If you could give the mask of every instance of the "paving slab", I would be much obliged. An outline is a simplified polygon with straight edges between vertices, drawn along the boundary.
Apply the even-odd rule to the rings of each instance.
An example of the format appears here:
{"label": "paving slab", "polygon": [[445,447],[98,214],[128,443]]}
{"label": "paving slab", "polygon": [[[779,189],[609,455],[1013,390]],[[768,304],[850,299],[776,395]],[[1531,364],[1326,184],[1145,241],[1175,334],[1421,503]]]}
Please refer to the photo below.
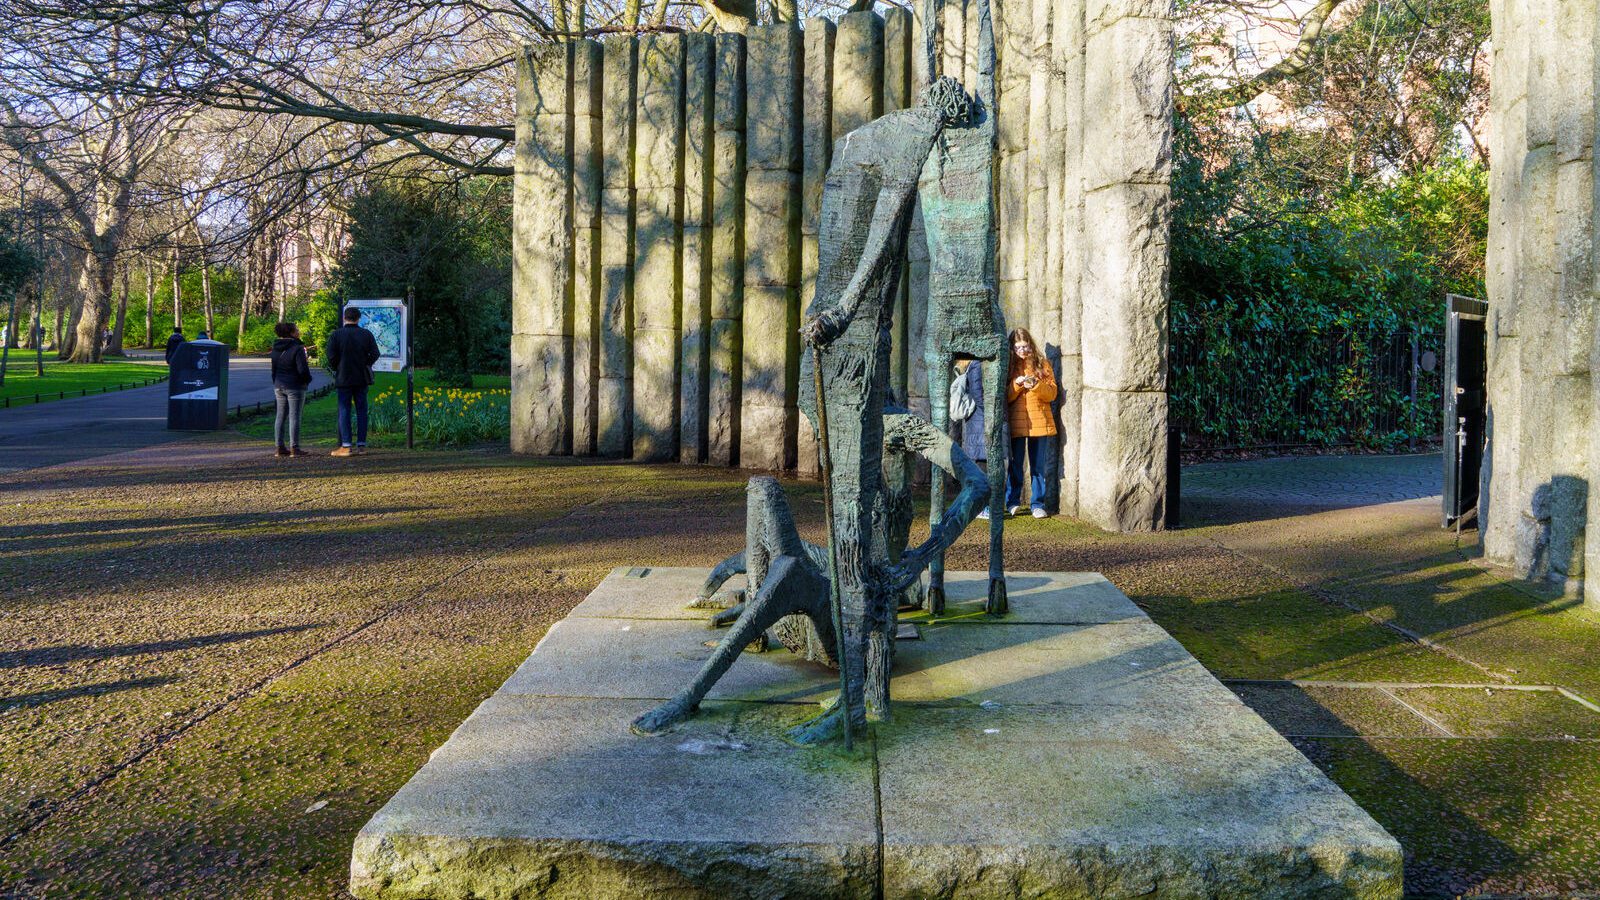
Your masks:
{"label": "paving slab", "polygon": [[746,704],[708,704],[702,715],[667,736],[646,739],[631,735],[627,725],[649,703],[495,695],[478,708],[408,784],[358,833],[350,885],[356,896],[437,900],[473,898],[861,897],[870,895],[877,876],[877,840],[870,757],[842,758],[830,748],[798,748],[781,740],[781,729],[795,719],[771,715],[771,707]]}
{"label": "paving slab", "polygon": [[953,709],[906,706],[879,735],[885,894],[900,897],[1399,897],[1401,892],[1401,850],[1390,836],[1254,713],[1223,715],[1214,707],[1167,703],[1142,707]]}
{"label": "paving slab", "polygon": [[[702,569],[640,567],[613,571],[361,832],[353,849],[351,890],[369,898],[566,897],[1399,897],[1401,849],[1377,824],[1260,718],[1104,579],[1086,573],[1019,573],[1010,595],[1020,611],[1012,621],[983,621],[964,613],[918,625],[919,639],[898,643],[893,683],[894,717],[864,736],[855,753],[790,745],[783,735],[832,693],[835,673],[780,651],[743,655],[694,719],[660,736],[638,737],[627,730],[632,718],[686,684],[710,650],[704,611],[684,611],[707,573]],[[949,573],[953,607],[980,598],[982,573]]]}

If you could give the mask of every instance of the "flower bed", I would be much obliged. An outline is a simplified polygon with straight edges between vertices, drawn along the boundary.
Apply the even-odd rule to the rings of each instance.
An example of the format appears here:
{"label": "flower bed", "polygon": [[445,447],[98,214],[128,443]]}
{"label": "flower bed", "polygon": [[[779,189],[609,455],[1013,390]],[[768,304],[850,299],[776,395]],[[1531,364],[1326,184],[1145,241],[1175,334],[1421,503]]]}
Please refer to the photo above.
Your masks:
{"label": "flower bed", "polygon": [[[509,435],[509,391],[504,389],[417,388],[415,394],[415,435],[419,442],[447,446],[460,446],[487,441],[506,440]],[[373,396],[369,406],[370,426],[374,432],[404,434],[406,427],[406,397],[404,387],[385,389]]]}

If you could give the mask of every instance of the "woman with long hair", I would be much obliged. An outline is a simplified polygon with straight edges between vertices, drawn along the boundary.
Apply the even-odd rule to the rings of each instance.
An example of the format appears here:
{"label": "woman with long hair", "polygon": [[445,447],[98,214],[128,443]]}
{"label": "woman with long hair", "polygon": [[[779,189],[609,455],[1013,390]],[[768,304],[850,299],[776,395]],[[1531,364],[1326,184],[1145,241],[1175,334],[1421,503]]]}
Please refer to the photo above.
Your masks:
{"label": "woman with long hair", "polygon": [[1031,473],[1029,500],[1033,518],[1048,517],[1047,488],[1054,466],[1054,439],[1057,432],[1051,405],[1058,393],[1054,372],[1049,362],[1040,351],[1032,335],[1024,327],[1010,331],[1009,342],[1011,348],[1007,400],[1009,428],[1011,439],[1007,473],[1006,509],[1014,516],[1021,510],[1022,473],[1025,458]]}

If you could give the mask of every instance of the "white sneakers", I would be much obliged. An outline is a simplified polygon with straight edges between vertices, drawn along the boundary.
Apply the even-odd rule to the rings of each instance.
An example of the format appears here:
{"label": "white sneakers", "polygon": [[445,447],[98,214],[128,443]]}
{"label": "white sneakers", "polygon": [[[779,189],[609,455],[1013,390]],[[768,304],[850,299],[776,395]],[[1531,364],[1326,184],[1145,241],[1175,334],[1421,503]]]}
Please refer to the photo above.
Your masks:
{"label": "white sneakers", "polygon": [[1048,514],[1045,509],[1035,508],[1032,511],[1032,516],[1037,519],[1047,518]]}

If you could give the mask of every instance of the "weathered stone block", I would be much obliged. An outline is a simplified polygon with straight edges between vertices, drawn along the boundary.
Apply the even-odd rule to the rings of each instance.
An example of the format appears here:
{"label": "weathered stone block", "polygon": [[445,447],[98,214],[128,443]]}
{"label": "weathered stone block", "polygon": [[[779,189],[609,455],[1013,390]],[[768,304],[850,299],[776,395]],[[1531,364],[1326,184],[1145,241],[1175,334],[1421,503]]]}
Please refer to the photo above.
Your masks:
{"label": "weathered stone block", "polygon": [[630,351],[628,334],[631,327],[633,241],[631,231],[632,192],[625,189],[608,189],[602,192],[602,211],[600,235],[600,287],[599,308],[600,375],[605,376],[624,376],[628,373],[627,362]]}
{"label": "weathered stone block", "polygon": [[599,365],[599,232],[597,228],[577,228],[573,234],[574,256],[573,283],[573,453],[582,455],[595,453],[595,431]]}
{"label": "weathered stone block", "polygon": [[752,27],[746,35],[746,114],[747,168],[753,172],[759,170],[778,170],[798,173],[802,166],[801,121],[801,83],[804,65],[803,37],[800,29],[791,24],[780,23]]}
{"label": "weathered stone block", "polygon": [[680,235],[678,219],[679,192],[671,188],[653,188],[636,191],[634,241],[634,328],[676,330],[680,293]]}
{"label": "weathered stone block", "polygon": [[631,383],[627,375],[617,376],[602,375],[598,382],[597,421],[597,452],[603,457],[621,457],[627,454],[631,436]]}
{"label": "weathered stone block", "polygon": [[970,93],[976,85],[967,84],[964,79],[966,28],[965,0],[949,0],[939,5],[940,70],[936,75],[952,77],[962,81]]}
{"label": "weathered stone block", "polygon": [[[912,104],[911,75],[912,36],[915,32],[911,14],[905,9],[891,7],[884,11],[884,58],[882,88],[884,112],[908,107]],[[917,34],[916,47],[920,53],[921,35]]]}
{"label": "weathered stone block", "polygon": [[1024,151],[1028,145],[1029,84],[1034,66],[1032,10],[1029,3],[992,4],[993,26],[998,58],[995,78],[997,145],[1002,154]]}
{"label": "weathered stone block", "polygon": [[687,679],[709,652],[703,612],[682,609],[706,570],[614,570],[359,833],[353,851],[351,890],[362,898],[575,897],[1072,897],[1331,896],[1389,900],[1401,895],[1401,848],[1321,773],[1108,583],[1090,573],[1008,573],[1014,613],[996,622],[977,612],[987,581],[981,573],[949,572],[952,616],[901,646],[916,662],[897,666],[895,715],[852,753],[790,745],[779,736],[834,690],[833,673],[780,651],[742,656],[694,718],[655,738],[628,734],[628,721]]}
{"label": "weathered stone block", "polygon": [[567,417],[570,406],[569,370],[570,336],[514,334],[512,338],[511,399],[512,422],[511,445],[513,453],[552,455],[570,452],[571,442],[570,422]]}
{"label": "weathered stone block", "polygon": [[678,393],[677,374],[678,333],[672,328],[641,328],[634,331],[632,458],[638,461],[666,461],[677,458]]}
{"label": "weathered stone block", "polygon": [[1089,37],[1128,18],[1137,18],[1149,20],[1169,20],[1173,12],[1173,0],[1082,0],[1086,31]]}
{"label": "weathered stone block", "polygon": [[568,50],[564,44],[525,44],[518,56],[518,71],[516,97],[518,114],[522,116],[554,115],[561,116],[568,112],[567,82]]}
{"label": "weathered stone block", "polygon": [[603,186],[608,189],[626,189],[632,186],[634,154],[630,150],[633,144],[636,108],[635,85],[635,44],[630,36],[618,35],[603,41],[602,111],[603,123]]}
{"label": "weathered stone block", "polygon": [[709,263],[706,253],[709,230],[696,227],[686,227],[683,232],[683,264],[684,280],[680,319],[680,358],[681,374],[679,388],[679,460],[686,463],[703,462],[706,458],[706,399],[710,354],[707,342],[710,320],[707,291]]}
{"label": "weathered stone block", "polygon": [[682,34],[641,34],[638,39],[637,64],[634,186],[638,189],[677,189],[682,179],[684,76],[685,47]]}
{"label": "weathered stone block", "polygon": [[738,320],[712,319],[708,336],[710,359],[707,392],[707,459],[711,464],[726,466],[734,464],[739,434],[740,392],[742,381],[742,349],[740,341],[741,324]]}
{"label": "weathered stone block", "polygon": [[1165,393],[1105,391],[1087,385],[1083,388],[1080,439],[1079,516],[1103,529],[1120,533],[1158,530],[1164,522],[1167,402]]}
{"label": "weathered stone block", "polygon": [[1084,266],[1082,322],[1084,386],[1109,391],[1163,391],[1166,386],[1166,338],[1168,315],[1168,189],[1163,185],[1116,185],[1088,193],[1085,199],[1085,221],[1093,224]]}
{"label": "weathered stone block", "polygon": [[1170,21],[1163,19],[1130,18],[1121,20],[1088,38],[1085,93],[1098,108],[1112,112],[1084,116],[1082,141],[1086,190],[1120,182],[1165,183],[1170,177],[1173,99],[1173,41]]}
{"label": "weathered stone block", "polygon": [[746,120],[746,40],[745,35],[720,31],[715,37],[714,81],[716,89],[713,129],[718,132],[731,131],[744,132]]}
{"label": "weathered stone block", "polygon": [[743,468],[756,470],[777,471],[787,467],[787,435],[789,431],[789,409],[755,404],[746,399],[741,410],[738,464]]}
{"label": "weathered stone block", "polygon": [[1061,426],[1058,433],[1059,467],[1058,501],[1060,514],[1068,516],[1080,516],[1079,492],[1082,475],[1081,451],[1082,425],[1082,390],[1081,357],[1071,352],[1073,345],[1068,345],[1067,350],[1061,358],[1057,373],[1059,389],[1058,414]]}
{"label": "weathered stone block", "polygon": [[796,286],[799,280],[800,195],[801,175],[789,172],[752,170],[746,175],[744,221],[746,305],[750,286]]}
{"label": "weathered stone block", "polygon": [[794,289],[780,286],[747,286],[742,328],[743,372],[743,396],[747,406],[752,403],[772,407],[782,407],[791,403],[785,393],[791,323],[798,327],[798,301]]}
{"label": "weathered stone block", "polygon": [[573,151],[573,211],[575,227],[598,228],[603,166],[603,57],[600,42],[585,39],[573,43],[574,84]]}
{"label": "weathered stone block", "polygon": [[882,115],[884,107],[882,94],[884,59],[884,21],[874,12],[867,10],[847,13],[840,17],[833,61],[832,88],[832,137],[835,141]]}
{"label": "weathered stone block", "polygon": [[743,136],[741,132],[717,131],[714,138],[711,207],[712,248],[710,301],[712,318],[737,318],[740,313],[745,273],[744,234],[745,172],[743,165]]}

